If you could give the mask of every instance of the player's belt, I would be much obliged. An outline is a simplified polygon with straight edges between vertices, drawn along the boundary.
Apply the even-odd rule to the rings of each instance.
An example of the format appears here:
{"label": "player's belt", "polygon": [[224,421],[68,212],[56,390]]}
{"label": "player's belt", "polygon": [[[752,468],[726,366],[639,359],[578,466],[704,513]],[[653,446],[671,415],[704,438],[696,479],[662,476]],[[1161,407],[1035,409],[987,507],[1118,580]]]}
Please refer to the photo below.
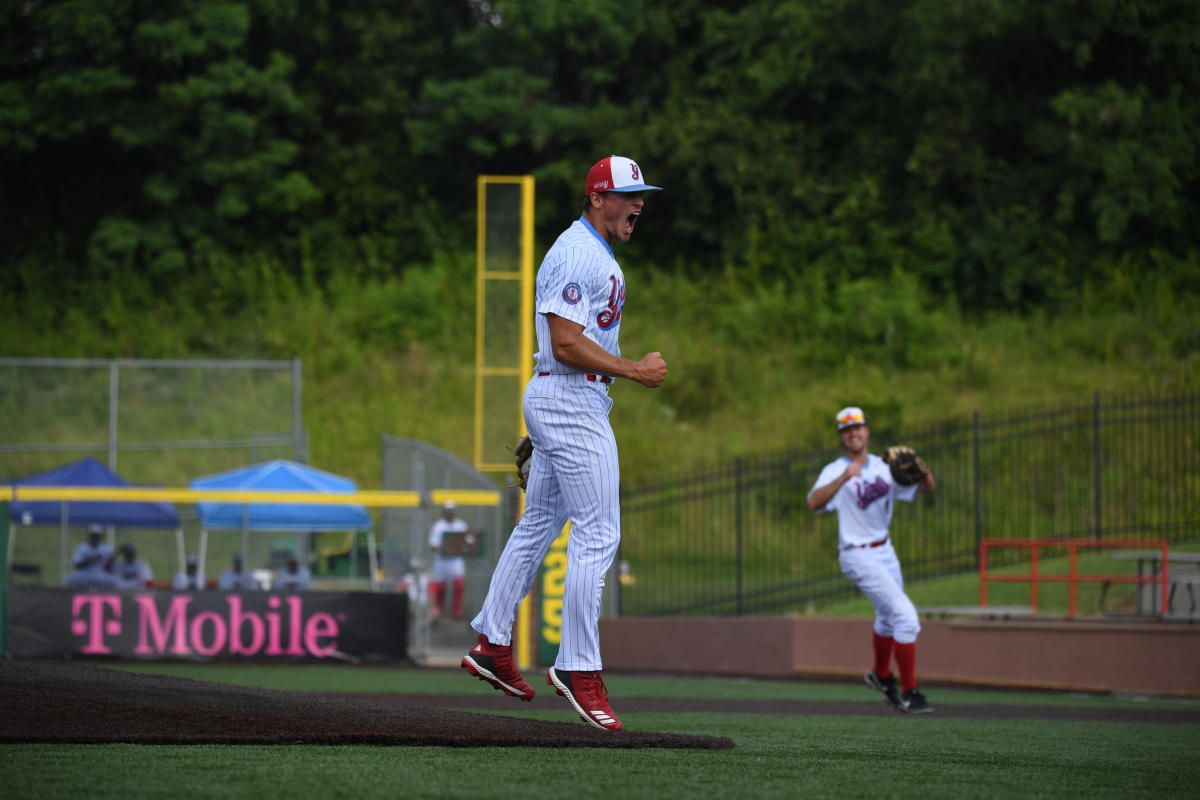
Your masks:
{"label": "player's belt", "polygon": [[842,548],[846,550],[853,549],[863,549],[880,547],[888,542],[889,537],[885,536],[879,540],[865,544],[852,544]]}
{"label": "player's belt", "polygon": [[[604,384],[609,384],[612,382],[612,378],[608,376],[588,373],[584,374],[587,381],[592,382],[598,381]],[[542,377],[551,375],[551,372],[537,372],[538,376]]]}

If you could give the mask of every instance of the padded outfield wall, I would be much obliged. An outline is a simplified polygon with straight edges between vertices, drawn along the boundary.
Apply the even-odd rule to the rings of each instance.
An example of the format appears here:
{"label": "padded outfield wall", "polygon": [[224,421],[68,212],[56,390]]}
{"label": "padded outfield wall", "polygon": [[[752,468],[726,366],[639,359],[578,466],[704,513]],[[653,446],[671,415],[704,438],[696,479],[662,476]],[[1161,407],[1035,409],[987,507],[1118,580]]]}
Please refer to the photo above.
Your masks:
{"label": "padded outfield wall", "polygon": [[[918,672],[924,685],[972,685],[1105,692],[1137,692],[1200,696],[1200,625],[1163,623],[1018,622],[982,621],[923,621],[918,653]],[[865,619],[758,618],[630,618],[601,620],[601,635],[605,670],[780,678],[819,677],[858,680],[871,665],[871,620]]]}

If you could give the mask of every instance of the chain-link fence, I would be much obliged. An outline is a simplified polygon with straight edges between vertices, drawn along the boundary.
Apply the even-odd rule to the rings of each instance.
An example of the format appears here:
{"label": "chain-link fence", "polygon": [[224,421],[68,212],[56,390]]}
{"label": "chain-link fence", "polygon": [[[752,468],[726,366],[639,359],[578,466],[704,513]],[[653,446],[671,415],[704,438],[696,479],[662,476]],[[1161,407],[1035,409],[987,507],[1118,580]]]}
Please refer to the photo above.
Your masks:
{"label": "chain-link fence", "polygon": [[301,418],[302,370],[300,360],[187,360],[6,358],[0,358],[0,479],[6,480],[44,471],[85,456],[93,456],[130,481],[182,486],[195,477],[278,457],[304,461],[306,447]]}
{"label": "chain-link fence", "polygon": [[[900,440],[915,447],[932,467],[939,486],[934,494],[897,508],[892,525],[893,540],[908,580],[978,570],[979,541],[985,537],[1153,537],[1177,543],[1200,539],[1200,396],[1190,394],[1165,398],[1099,398],[1078,406],[1035,410],[986,421],[980,414],[906,432],[873,431],[872,452]],[[812,604],[854,593],[836,565],[836,515],[815,515],[806,508],[807,495],[822,467],[840,452],[785,452],[738,459],[729,466],[654,485],[633,486],[622,492],[622,615],[731,615],[802,610]],[[1014,549],[994,558],[991,567],[1029,556]]]}
{"label": "chain-link fence", "polygon": [[[0,357],[0,481],[9,481],[49,470],[91,456],[133,484],[186,486],[191,479],[271,459],[306,460],[306,439],[301,422],[302,367],[299,360],[185,360],[21,358]],[[82,532],[21,527],[10,554],[29,581],[59,586],[66,577],[65,553],[82,539]],[[120,541],[136,546],[141,557],[154,566],[156,578],[169,580],[180,561],[181,539],[167,531],[123,527]],[[236,537],[213,537],[206,575],[224,570],[240,545]],[[199,525],[191,506],[179,506],[188,552],[196,552]]]}
{"label": "chain-link fence", "polygon": [[498,505],[457,504],[456,515],[467,523],[473,535],[473,545],[464,553],[465,583],[465,620],[454,620],[448,612],[435,618],[428,589],[433,555],[429,543],[430,529],[441,513],[439,506],[427,505],[417,508],[384,508],[381,513],[381,565],[387,585],[409,591],[411,603],[410,652],[415,659],[423,659],[435,650],[459,651],[467,648],[476,636],[467,624],[486,594],[492,572],[512,525],[514,494],[468,464],[447,452],[421,441],[384,436],[382,458],[382,488],[386,490],[413,490],[425,494],[433,490],[468,490],[499,491],[502,499]]}

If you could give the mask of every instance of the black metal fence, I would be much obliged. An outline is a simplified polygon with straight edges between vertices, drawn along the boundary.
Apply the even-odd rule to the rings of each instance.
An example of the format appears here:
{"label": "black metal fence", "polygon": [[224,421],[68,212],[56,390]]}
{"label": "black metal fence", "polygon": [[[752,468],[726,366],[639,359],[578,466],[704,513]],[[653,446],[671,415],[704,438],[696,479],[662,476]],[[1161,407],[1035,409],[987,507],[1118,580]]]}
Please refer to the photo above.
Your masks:
{"label": "black metal fence", "polygon": [[[1176,543],[1200,538],[1200,395],[1192,394],[1156,399],[1100,398],[1078,406],[1030,410],[1004,418],[985,419],[979,414],[888,437],[875,430],[871,444],[873,453],[899,440],[918,449],[936,475],[938,491],[896,508],[891,531],[908,580],[978,570],[979,541],[985,537],[1038,537],[1161,538]],[[630,567],[619,597],[622,615],[732,615],[787,612],[854,592],[836,565],[837,522],[834,514],[815,515],[806,508],[806,496],[822,467],[838,455],[838,450],[818,452],[783,452],[736,460],[732,465],[668,482],[630,487],[622,492],[622,559]],[[1015,550],[1005,557],[1016,560],[1028,556]]]}

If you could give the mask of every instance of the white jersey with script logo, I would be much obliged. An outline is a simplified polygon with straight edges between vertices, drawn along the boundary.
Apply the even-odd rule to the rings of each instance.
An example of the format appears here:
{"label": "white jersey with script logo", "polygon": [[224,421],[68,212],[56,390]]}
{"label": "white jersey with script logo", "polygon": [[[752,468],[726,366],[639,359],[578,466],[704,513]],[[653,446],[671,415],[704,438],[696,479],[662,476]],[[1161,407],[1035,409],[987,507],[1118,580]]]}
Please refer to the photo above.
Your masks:
{"label": "white jersey with script logo", "polygon": [[536,331],[538,346],[536,371],[557,374],[577,372],[554,359],[548,322],[545,315],[552,314],[582,325],[586,336],[614,356],[620,356],[618,337],[626,290],[623,273],[610,247],[587,221],[581,217],[562,233],[547,253],[538,271],[536,283]]}
{"label": "white jersey with script logo", "polygon": [[[870,544],[887,536],[893,512],[893,499],[910,502],[916,497],[917,485],[905,487],[895,484],[888,466],[880,457],[870,454],[861,474],[848,481],[818,513],[837,511],[839,524],[839,548]],[[832,482],[845,471],[850,462],[849,457],[843,456],[825,466],[808,494]]]}

